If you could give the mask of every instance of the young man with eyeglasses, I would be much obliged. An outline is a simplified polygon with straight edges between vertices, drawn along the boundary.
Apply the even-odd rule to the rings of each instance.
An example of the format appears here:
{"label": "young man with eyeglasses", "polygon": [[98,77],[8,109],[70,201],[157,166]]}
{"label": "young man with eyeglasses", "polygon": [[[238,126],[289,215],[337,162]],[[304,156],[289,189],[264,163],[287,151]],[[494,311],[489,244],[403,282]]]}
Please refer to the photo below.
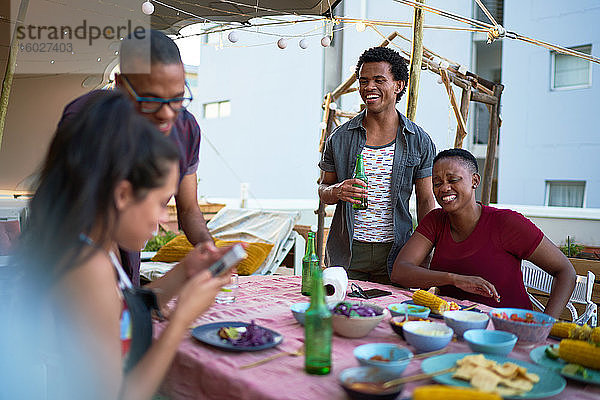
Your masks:
{"label": "young man with eyeglasses", "polygon": [[[184,68],[177,45],[169,38],[158,30],[145,31],[150,35],[149,44],[147,38],[140,40],[135,37],[124,39],[121,44],[120,57],[120,73],[115,78],[116,88],[129,94],[138,111],[152,122],[158,129],[175,143],[180,153],[179,172],[179,189],[175,197],[178,219],[180,226],[192,244],[204,243],[209,250],[215,248],[197,201],[197,179],[196,172],[199,161],[200,129],[194,117],[186,108],[193,99],[185,81]],[[119,249],[122,264],[134,283],[139,286],[140,253]],[[78,98],[66,106],[59,125],[72,120],[83,107],[98,91],[93,91]]]}

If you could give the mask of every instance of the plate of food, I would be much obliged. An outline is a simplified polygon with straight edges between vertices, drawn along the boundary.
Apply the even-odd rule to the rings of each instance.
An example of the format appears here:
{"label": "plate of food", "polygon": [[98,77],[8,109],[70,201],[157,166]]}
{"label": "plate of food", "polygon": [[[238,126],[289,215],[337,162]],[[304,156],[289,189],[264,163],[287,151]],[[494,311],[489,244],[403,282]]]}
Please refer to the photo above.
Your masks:
{"label": "plate of food", "polygon": [[580,365],[574,364],[570,364],[566,361],[558,357],[557,348],[552,345],[544,345],[533,349],[530,353],[530,358],[537,364],[553,370],[565,377],[578,381],[587,383],[591,383],[596,385],[600,385],[600,370],[595,370],[590,368],[586,368]]}
{"label": "plate of food", "polygon": [[450,368],[456,367],[456,370],[433,377],[436,382],[452,386],[475,387],[482,391],[494,392],[506,399],[529,399],[549,397],[562,392],[566,385],[565,379],[554,371],[542,366],[519,360],[496,355],[475,353],[451,353],[428,358],[422,362],[421,367],[424,373],[432,373]]}
{"label": "plate of food", "polygon": [[236,352],[253,351],[257,351],[275,347],[283,341],[283,335],[274,331],[255,324],[254,321],[248,323],[237,321],[230,321],[228,322],[220,322],[201,325],[193,328],[191,333],[194,338],[203,343],[226,350]]}

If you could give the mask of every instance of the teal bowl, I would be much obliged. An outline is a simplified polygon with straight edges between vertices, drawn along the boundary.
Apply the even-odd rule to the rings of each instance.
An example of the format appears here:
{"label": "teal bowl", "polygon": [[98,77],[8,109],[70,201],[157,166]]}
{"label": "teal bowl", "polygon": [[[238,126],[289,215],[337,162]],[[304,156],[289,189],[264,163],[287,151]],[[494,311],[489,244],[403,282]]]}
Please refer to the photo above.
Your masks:
{"label": "teal bowl", "polygon": [[517,337],[515,334],[508,332],[495,330],[477,329],[473,329],[465,332],[463,337],[473,351],[476,352],[506,356],[512,351],[517,341]]}
{"label": "teal bowl", "polygon": [[373,367],[399,375],[398,376],[402,374],[410,362],[413,356],[412,352],[406,348],[392,343],[370,343],[356,347],[353,352],[355,357],[361,365]]}
{"label": "teal bowl", "polygon": [[401,303],[387,305],[387,307],[393,317],[399,316],[403,316],[407,314],[412,317],[422,318],[424,319],[428,317],[431,310],[427,307],[417,305]]}
{"label": "teal bowl", "polygon": [[311,304],[307,302],[303,302],[301,303],[296,303],[292,304],[290,308],[293,315],[297,322],[298,322],[302,325],[304,325],[305,321],[305,315],[306,311],[310,305]]}

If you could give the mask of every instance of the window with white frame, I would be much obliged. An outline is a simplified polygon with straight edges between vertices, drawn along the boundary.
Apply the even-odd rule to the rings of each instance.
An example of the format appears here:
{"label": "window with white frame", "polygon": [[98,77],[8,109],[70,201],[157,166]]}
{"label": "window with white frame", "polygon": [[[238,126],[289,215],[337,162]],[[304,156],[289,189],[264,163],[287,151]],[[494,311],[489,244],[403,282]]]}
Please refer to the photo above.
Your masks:
{"label": "window with white frame", "polygon": [[584,207],[585,181],[546,181],[546,199],[545,204],[548,206],[571,207]]}
{"label": "window with white frame", "polygon": [[[552,89],[569,89],[587,87],[591,85],[592,72],[591,63],[581,58],[555,52],[552,52],[552,64],[551,85]],[[592,45],[585,45],[583,46],[573,47],[570,49],[583,53],[591,55]]]}
{"label": "window with white frame", "polygon": [[222,118],[230,116],[231,112],[231,102],[229,100],[216,102],[205,103],[203,107],[204,109],[204,119],[211,119]]}

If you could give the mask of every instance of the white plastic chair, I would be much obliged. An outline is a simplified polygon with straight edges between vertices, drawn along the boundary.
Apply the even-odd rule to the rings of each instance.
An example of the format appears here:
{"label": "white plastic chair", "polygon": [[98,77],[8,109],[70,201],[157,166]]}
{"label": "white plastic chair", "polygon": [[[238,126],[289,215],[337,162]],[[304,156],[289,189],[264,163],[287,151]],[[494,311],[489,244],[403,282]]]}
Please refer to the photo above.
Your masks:
{"label": "white plastic chair", "polygon": [[[575,287],[569,301],[566,306],[569,310],[571,314],[573,322],[582,325],[589,322],[589,326],[596,327],[597,323],[597,305],[591,301],[593,288],[595,280],[595,274],[588,270],[587,276],[577,275]],[[527,260],[523,260],[521,268],[522,271],[524,284],[526,289],[534,289],[544,293],[550,294],[552,287],[553,277]],[[546,308],[532,294],[528,292],[528,296],[534,305],[542,311]],[[577,311],[573,305],[573,303],[586,305],[585,312],[579,317]]]}

